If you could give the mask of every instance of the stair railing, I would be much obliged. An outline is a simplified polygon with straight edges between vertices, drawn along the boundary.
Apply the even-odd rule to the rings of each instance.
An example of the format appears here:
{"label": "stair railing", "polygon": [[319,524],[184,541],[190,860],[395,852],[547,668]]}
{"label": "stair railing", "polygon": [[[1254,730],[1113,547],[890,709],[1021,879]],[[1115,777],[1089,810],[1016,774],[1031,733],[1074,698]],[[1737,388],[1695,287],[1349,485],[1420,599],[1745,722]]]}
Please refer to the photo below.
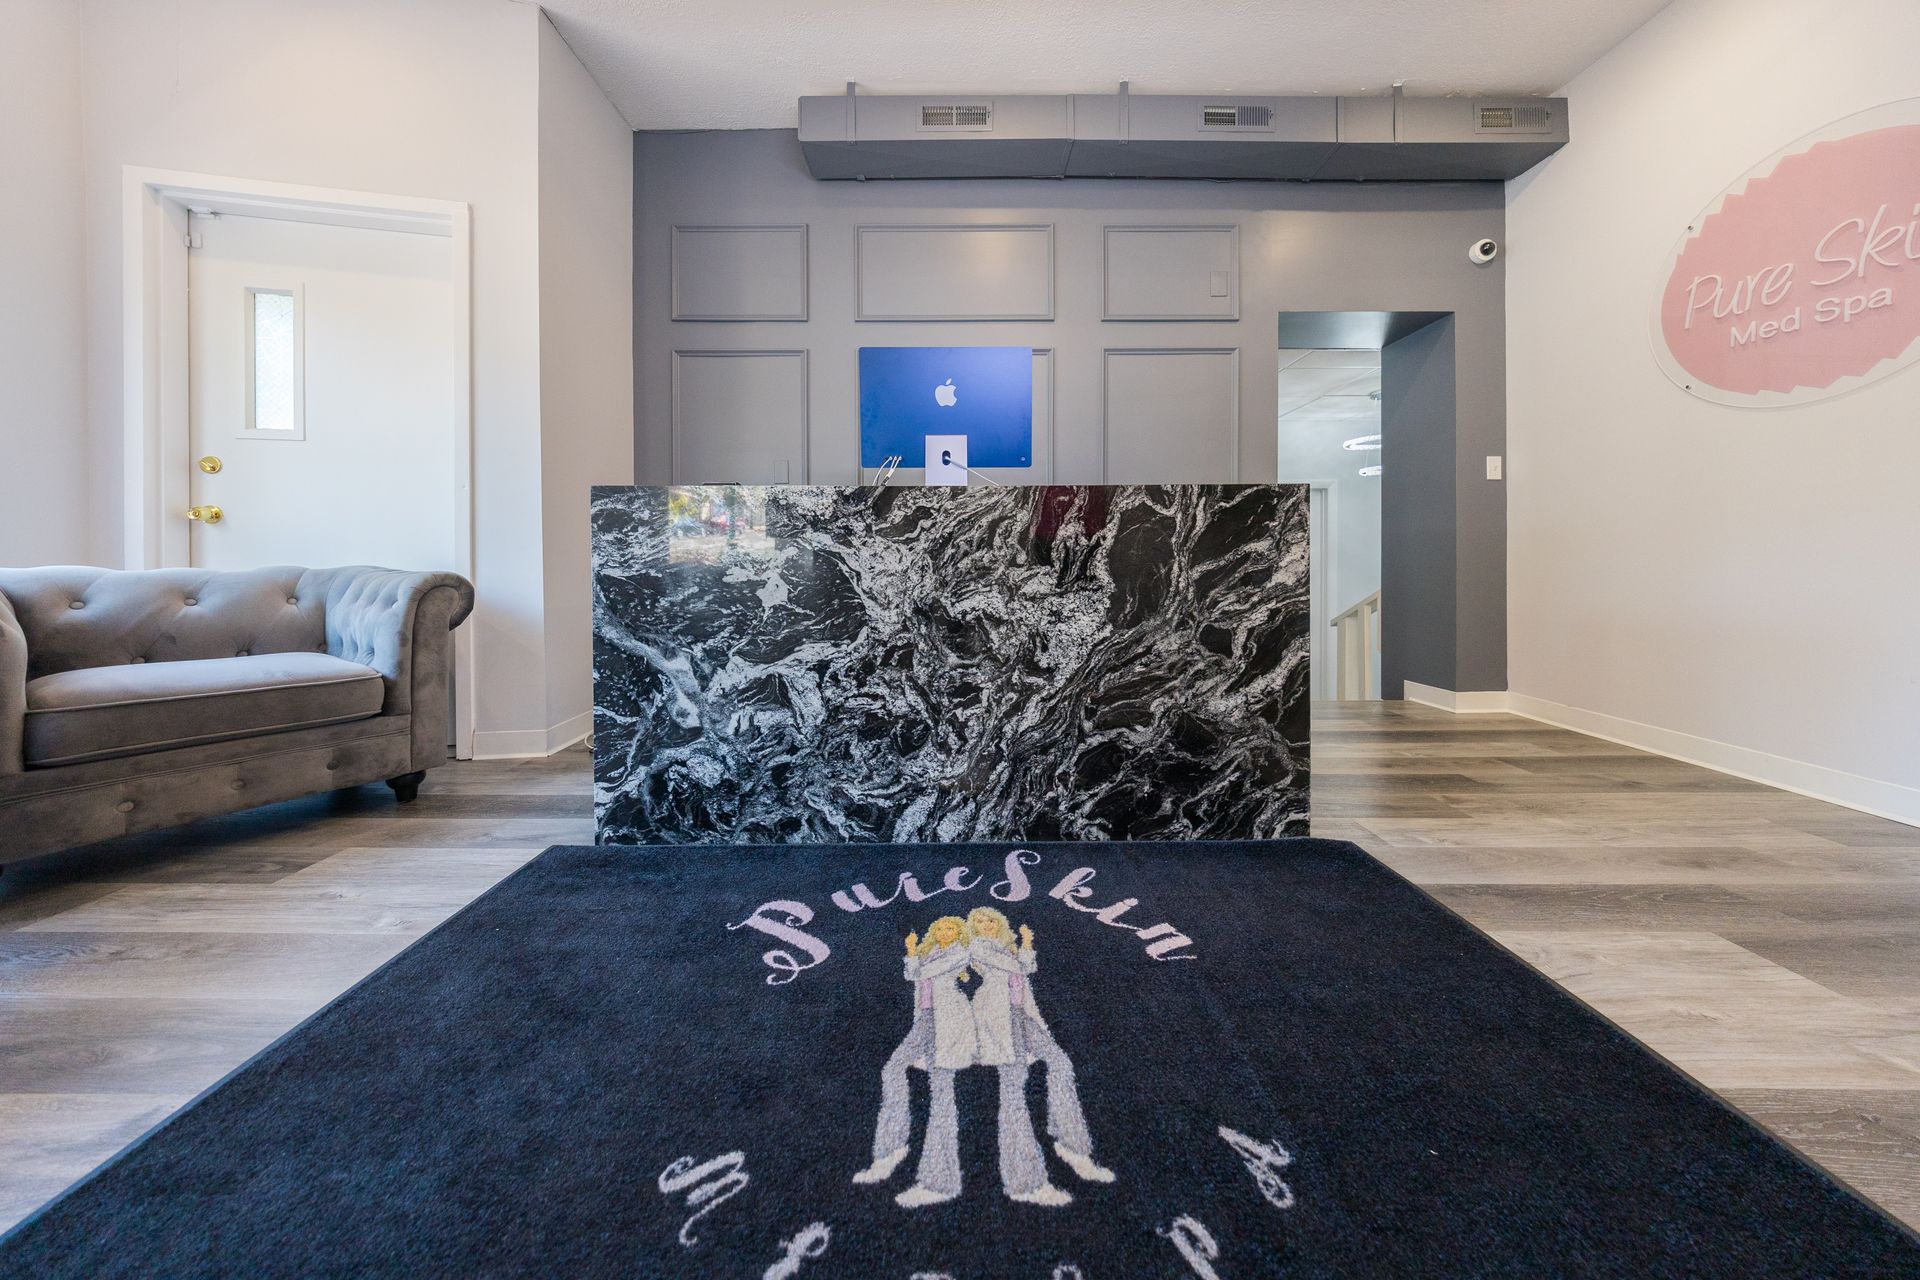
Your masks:
{"label": "stair railing", "polygon": [[1329,625],[1336,631],[1336,662],[1335,675],[1336,697],[1341,700],[1371,700],[1379,697],[1375,673],[1375,660],[1380,644],[1380,591],[1375,591],[1335,617]]}

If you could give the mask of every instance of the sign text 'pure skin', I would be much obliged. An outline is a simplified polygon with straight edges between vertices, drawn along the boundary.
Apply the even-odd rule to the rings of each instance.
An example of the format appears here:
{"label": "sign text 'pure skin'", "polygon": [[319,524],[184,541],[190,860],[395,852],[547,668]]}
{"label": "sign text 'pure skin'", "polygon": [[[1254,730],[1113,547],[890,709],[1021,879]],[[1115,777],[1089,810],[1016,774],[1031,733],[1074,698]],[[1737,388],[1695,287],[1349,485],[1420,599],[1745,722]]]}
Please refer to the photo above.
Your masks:
{"label": "sign text 'pure skin'", "polygon": [[[769,985],[782,985],[830,958],[830,944],[806,930],[817,914],[805,903],[791,899],[776,899],[761,903],[745,918],[727,925],[727,930],[752,929],[787,944],[764,952],[762,959],[773,972],[765,979]],[[1138,905],[1138,899],[1124,897],[1105,906],[1091,905],[1096,869],[1082,866],[1066,874],[1046,894],[1074,911],[1092,915],[1100,924],[1132,933],[1147,944],[1144,952],[1155,961],[1194,959],[1191,955],[1171,954],[1192,947],[1192,940],[1168,922],[1136,927],[1122,919]],[[966,894],[980,887],[986,876],[958,864],[948,869],[934,889],[923,888],[915,874],[901,872],[887,896],[876,895],[864,881],[833,893],[829,899],[838,910],[851,914],[883,909],[899,902],[918,904],[945,893]],[[1001,877],[986,888],[989,895],[1002,902],[1019,902],[1030,898],[1033,888],[1026,869],[1038,865],[1042,856],[1032,849],[1015,849],[1006,854]]]}

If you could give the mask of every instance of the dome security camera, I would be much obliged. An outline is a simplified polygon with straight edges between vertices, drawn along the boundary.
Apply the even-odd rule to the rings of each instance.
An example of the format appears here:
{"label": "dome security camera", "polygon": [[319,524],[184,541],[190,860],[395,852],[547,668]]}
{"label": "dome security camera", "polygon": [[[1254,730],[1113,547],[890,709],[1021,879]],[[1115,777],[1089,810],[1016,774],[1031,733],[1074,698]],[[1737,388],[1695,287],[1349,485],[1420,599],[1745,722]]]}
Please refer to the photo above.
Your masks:
{"label": "dome security camera", "polygon": [[1473,242],[1467,251],[1469,260],[1476,265],[1484,265],[1491,262],[1498,256],[1500,249],[1499,243],[1491,238],[1482,238]]}

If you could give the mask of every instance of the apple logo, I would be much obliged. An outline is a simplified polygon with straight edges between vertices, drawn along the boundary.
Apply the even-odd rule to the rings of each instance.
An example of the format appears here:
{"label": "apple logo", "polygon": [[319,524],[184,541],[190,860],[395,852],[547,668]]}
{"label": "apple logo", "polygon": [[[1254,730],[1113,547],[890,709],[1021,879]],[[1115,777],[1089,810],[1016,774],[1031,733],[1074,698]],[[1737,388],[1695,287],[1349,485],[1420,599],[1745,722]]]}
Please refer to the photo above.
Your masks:
{"label": "apple logo", "polygon": [[938,406],[943,407],[954,407],[957,402],[957,390],[953,383],[953,379],[949,378],[943,385],[939,385],[934,388],[934,397]]}

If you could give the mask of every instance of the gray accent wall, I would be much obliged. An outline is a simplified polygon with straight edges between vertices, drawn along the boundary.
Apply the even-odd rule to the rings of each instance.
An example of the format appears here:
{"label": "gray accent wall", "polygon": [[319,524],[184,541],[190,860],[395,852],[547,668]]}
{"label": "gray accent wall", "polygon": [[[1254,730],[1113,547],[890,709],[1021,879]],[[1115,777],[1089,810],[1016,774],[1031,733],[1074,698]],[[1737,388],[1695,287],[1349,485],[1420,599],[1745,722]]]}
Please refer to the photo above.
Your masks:
{"label": "gray accent wall", "polygon": [[[1262,482],[1276,479],[1278,318],[1285,311],[1444,311],[1450,318],[1386,346],[1383,356],[1385,680],[1388,697],[1407,679],[1463,691],[1505,688],[1505,488],[1484,478],[1484,454],[1505,452],[1504,260],[1473,266],[1466,247],[1479,237],[1505,235],[1500,184],[1325,184],[1104,180],[961,180],[822,183],[808,175],[792,130],[635,134],[635,457],[638,482],[852,483],[872,475],[858,471],[858,349],[862,346],[1026,345],[1035,348],[1035,465],[991,474],[1010,483]],[[897,483],[918,483],[919,469],[904,468]]]}
{"label": "gray accent wall", "polygon": [[[1381,680],[1384,697],[1401,697],[1407,679],[1444,689],[1456,689],[1460,636],[1456,620],[1459,597],[1458,494],[1454,481],[1458,456],[1454,320],[1445,317],[1381,348],[1381,422],[1382,444]],[[1502,688],[1504,683],[1467,688]],[[1390,546],[1401,554],[1385,554]]]}

